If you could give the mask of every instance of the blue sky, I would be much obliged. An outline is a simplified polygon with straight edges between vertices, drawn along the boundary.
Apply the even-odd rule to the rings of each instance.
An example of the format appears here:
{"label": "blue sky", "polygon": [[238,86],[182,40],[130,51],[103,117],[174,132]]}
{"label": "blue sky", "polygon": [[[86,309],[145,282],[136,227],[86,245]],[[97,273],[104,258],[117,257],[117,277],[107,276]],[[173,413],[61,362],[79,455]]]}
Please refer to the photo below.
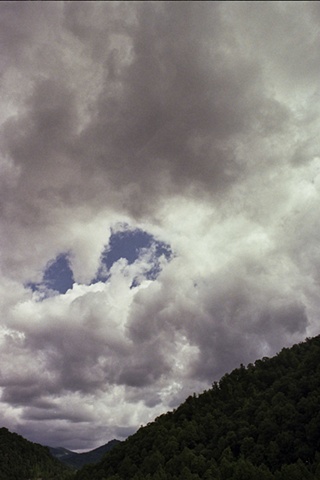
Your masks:
{"label": "blue sky", "polygon": [[48,290],[52,290],[62,294],[66,293],[68,289],[72,288],[74,281],[73,274],[70,265],[68,254],[61,253],[53,260],[49,261],[44,271],[42,281],[38,283],[29,282],[27,285],[34,291]]}
{"label": "blue sky", "polygon": [[[159,261],[159,257],[164,256],[166,260],[170,259],[172,255],[171,249],[166,243],[158,241],[150,234],[140,229],[131,229],[127,228],[116,231],[112,231],[107,245],[101,255],[99,268],[96,276],[92,279],[91,284],[99,281],[106,282],[110,277],[110,270],[113,264],[121,259],[127,260],[128,264],[132,264],[139,259],[140,255],[152,249],[153,253],[149,268],[145,273],[145,278],[149,280],[154,280],[160,272],[161,269]],[[54,259],[49,261],[44,269],[42,281],[38,283],[28,282],[28,287],[37,292],[53,291],[60,294],[63,294],[73,287],[74,279],[72,269],[70,262],[70,254],[66,253],[61,253]],[[134,279],[133,286],[137,286],[137,280]]]}

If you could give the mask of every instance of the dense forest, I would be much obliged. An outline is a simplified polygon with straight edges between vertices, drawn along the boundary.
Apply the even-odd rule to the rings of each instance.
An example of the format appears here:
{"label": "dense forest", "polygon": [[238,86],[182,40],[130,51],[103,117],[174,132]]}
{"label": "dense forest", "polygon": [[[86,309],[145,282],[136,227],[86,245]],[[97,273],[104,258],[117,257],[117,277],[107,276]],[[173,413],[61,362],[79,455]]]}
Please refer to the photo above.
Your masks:
{"label": "dense forest", "polygon": [[33,443],[25,439],[18,434],[9,432],[6,428],[0,428],[0,480],[37,480],[41,478],[43,480],[64,480],[74,477],[68,468],[64,466],[57,460],[51,456],[48,448],[38,444]]}
{"label": "dense forest", "polygon": [[320,335],[305,342],[283,350],[273,358],[264,358],[246,367],[242,365],[213,384],[212,388],[198,396],[192,395],[175,411],[162,415],[107,453],[101,462],[94,466],[87,466],[75,474],[75,480],[200,480],[307,480],[320,479]]}
{"label": "dense forest", "polygon": [[182,405],[172,412],[162,415],[108,452],[98,464],[86,466],[77,472],[72,472],[51,456],[48,448],[28,441],[4,428],[0,428],[0,480],[115,480],[257,480],[320,480],[320,335],[305,342],[283,350],[273,358],[264,358],[246,367],[242,365],[213,384],[212,388],[199,395],[190,396]]}

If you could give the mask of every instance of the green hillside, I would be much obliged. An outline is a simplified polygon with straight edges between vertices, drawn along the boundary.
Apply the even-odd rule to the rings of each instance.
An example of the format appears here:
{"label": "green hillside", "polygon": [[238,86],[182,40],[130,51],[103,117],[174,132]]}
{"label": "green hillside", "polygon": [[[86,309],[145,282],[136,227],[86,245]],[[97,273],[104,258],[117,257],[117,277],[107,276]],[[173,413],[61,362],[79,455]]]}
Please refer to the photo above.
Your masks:
{"label": "green hillside", "polygon": [[57,460],[50,455],[48,448],[31,442],[17,434],[9,432],[6,428],[0,428],[0,480],[37,480],[41,478],[43,480],[63,480],[69,478],[69,469],[65,467]]}
{"label": "green hillside", "polygon": [[190,396],[177,410],[163,415],[114,448],[98,465],[85,467],[76,474],[76,480],[150,480],[202,480],[305,480],[320,479],[320,335],[305,342],[283,350],[273,358],[264,358],[246,367],[242,365],[213,385],[211,389],[198,396]]}

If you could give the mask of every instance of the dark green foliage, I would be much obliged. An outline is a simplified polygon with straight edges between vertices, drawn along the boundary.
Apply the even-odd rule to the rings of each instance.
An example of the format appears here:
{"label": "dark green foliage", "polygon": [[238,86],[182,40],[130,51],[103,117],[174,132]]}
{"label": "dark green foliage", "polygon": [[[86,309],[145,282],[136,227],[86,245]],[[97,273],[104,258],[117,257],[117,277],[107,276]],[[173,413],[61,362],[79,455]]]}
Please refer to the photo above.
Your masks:
{"label": "dark green foliage", "polygon": [[19,435],[10,432],[5,428],[0,428],[0,480],[35,480],[40,478],[43,480],[65,480],[73,477],[72,473],[57,460],[52,457],[48,448],[28,441]]}
{"label": "dark green foliage", "polygon": [[97,466],[88,467],[76,474],[76,480],[103,480],[143,480],[153,479],[178,480],[182,479],[241,480],[267,480],[320,479],[320,418],[319,409],[320,387],[320,336],[290,348],[283,349],[276,357],[257,360],[254,365],[242,366],[223,376],[219,383],[215,382],[211,389],[198,396],[192,395],[176,410],[163,415],[114,448]]}

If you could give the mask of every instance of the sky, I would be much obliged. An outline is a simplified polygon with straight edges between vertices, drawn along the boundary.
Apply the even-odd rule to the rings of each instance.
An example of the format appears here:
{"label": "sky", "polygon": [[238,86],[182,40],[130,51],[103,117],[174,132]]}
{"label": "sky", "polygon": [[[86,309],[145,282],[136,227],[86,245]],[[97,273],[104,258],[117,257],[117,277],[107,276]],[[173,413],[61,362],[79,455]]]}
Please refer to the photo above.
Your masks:
{"label": "sky", "polygon": [[0,2],[0,9],[0,424],[35,442],[79,451],[92,449],[114,438],[121,440],[166,411],[174,409],[191,394],[201,392],[227,372],[320,333],[319,317],[320,305],[320,76],[320,2]]}

